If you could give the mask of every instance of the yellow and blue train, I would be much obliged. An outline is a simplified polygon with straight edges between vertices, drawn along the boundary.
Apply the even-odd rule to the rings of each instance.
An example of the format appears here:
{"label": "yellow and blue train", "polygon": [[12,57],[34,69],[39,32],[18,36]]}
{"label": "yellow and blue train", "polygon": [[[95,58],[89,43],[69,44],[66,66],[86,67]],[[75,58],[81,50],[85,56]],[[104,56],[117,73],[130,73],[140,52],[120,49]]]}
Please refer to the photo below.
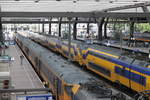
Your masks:
{"label": "yellow and blue train", "polygon": [[[104,77],[113,82],[117,82],[122,84],[127,87],[130,88],[135,91],[139,92],[147,90],[150,90],[150,64],[146,62],[122,56],[119,56],[111,54],[107,52],[105,52],[91,48],[89,48],[83,49],[82,46],[77,46],[79,45],[74,42],[72,42],[71,45],[71,57],[73,60],[74,61],[79,62],[79,64],[94,72],[99,75]],[[58,40],[51,38],[45,42],[41,42],[42,39],[41,38],[35,39],[37,38],[32,37],[33,40],[40,43],[40,44],[45,45],[50,49],[57,52],[61,53],[64,56],[68,58],[68,42],[67,42],[63,40]]]}
{"label": "yellow and blue train", "polygon": [[28,59],[32,64],[35,70],[38,74],[40,76],[41,76],[47,86],[47,87],[51,88],[54,95],[55,95],[55,99],[53,100],[101,100],[101,98],[111,98],[112,92],[113,91],[109,88],[103,83],[102,82],[100,87],[98,84],[102,81],[100,81],[92,75],[81,70],[80,68],[74,66],[76,65],[69,63],[63,58],[57,55],[56,55],[45,48],[27,38],[22,37],[24,36],[18,35],[17,34],[16,41],[17,43]]}

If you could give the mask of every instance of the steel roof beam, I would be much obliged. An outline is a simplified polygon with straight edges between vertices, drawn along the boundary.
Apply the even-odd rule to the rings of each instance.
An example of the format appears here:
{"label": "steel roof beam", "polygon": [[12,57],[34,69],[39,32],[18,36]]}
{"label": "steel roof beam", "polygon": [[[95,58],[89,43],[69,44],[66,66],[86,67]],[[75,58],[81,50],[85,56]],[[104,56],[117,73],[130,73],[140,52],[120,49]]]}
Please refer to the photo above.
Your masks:
{"label": "steel roof beam", "polygon": [[[40,24],[45,23],[43,24],[55,23],[59,23],[59,21],[42,21],[44,22],[40,21],[2,21],[3,24]],[[128,23],[132,21],[138,23],[147,23],[147,20],[133,20],[129,21],[116,21],[116,23]],[[71,21],[71,23],[99,23],[94,21],[88,21],[90,22],[86,21]],[[60,23],[64,24],[69,23],[69,21],[63,21]],[[108,23],[114,23],[114,21],[108,21]]]}
{"label": "steel roof beam", "polygon": [[135,13],[137,12],[133,13],[130,12],[124,13],[108,12],[0,12],[0,17],[76,17],[91,18],[95,18],[95,17],[97,18],[102,17],[117,18],[123,19],[124,18],[138,18],[136,17],[141,18],[150,17],[150,13]]}
{"label": "steel roof beam", "polygon": [[[3,24],[14,23],[30,23],[28,24],[33,23],[38,24],[39,23],[43,23],[47,24],[50,23],[54,23],[58,24],[60,22],[58,21],[2,21]],[[71,23],[75,23],[73,22],[80,23],[89,23],[87,22],[92,23],[97,23],[94,21],[71,21]],[[69,23],[69,21],[61,21],[62,25],[63,24]]]}
{"label": "steel roof beam", "polygon": [[[142,6],[143,12],[145,13],[149,13],[149,8],[148,10],[147,6]],[[150,22],[150,18],[147,17],[148,22]]]}
{"label": "steel roof beam", "polygon": [[129,5],[117,7],[105,9],[102,11],[114,11],[127,9],[136,8],[146,6],[150,6],[150,2],[145,2],[147,3],[140,3],[132,5]]}
{"label": "steel roof beam", "polygon": [[89,18],[87,17],[92,17],[92,16],[91,12],[74,12],[76,13],[70,12],[1,12],[0,15],[0,17],[84,17]]}

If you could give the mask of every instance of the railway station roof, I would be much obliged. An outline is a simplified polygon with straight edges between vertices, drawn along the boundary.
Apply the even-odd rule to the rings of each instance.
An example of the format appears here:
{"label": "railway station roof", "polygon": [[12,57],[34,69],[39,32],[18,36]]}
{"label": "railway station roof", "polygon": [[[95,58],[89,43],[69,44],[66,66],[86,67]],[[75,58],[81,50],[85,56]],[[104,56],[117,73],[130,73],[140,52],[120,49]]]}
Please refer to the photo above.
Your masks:
{"label": "railway station roof", "polygon": [[[98,11],[102,11],[111,8],[123,6],[139,4],[144,3],[149,3],[149,0],[0,0],[0,5],[2,13],[3,12],[83,12]],[[123,10],[119,10],[119,12],[143,12],[142,8],[140,6],[139,8],[135,8]],[[149,10],[149,7],[148,8]]]}

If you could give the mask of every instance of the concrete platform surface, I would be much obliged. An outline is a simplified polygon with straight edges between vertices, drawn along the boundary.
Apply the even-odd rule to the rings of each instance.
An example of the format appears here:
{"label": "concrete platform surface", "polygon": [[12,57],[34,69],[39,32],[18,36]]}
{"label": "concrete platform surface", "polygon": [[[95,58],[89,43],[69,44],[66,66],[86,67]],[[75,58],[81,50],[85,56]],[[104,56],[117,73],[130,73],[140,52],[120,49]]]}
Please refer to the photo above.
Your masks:
{"label": "concrete platform surface", "polygon": [[23,63],[21,66],[21,62],[20,55],[23,55],[22,51],[20,49],[17,45],[12,45],[7,49],[6,50],[6,54],[11,55],[9,56],[14,57],[14,61],[12,61],[10,66],[10,70],[12,81],[12,85],[13,85],[15,89],[22,89],[26,88],[24,89],[37,88],[42,88],[44,87],[41,81],[38,76],[35,72],[31,65],[26,58],[25,56],[22,61],[23,61]]}

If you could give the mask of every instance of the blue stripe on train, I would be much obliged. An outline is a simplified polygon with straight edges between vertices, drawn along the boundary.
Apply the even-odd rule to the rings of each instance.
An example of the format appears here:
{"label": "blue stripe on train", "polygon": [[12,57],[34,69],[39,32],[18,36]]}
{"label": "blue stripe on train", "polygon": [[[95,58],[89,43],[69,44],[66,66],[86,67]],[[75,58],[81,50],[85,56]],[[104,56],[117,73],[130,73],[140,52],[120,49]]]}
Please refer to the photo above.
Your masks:
{"label": "blue stripe on train", "polygon": [[99,53],[91,51],[88,51],[84,56],[83,54],[83,59],[87,59],[85,58],[91,53],[92,56],[93,54],[92,53],[96,54],[98,58],[101,58],[109,61],[116,64],[123,66],[128,68],[139,72],[145,74],[150,75],[150,69],[141,67],[136,65],[131,65],[118,59],[112,57]]}
{"label": "blue stripe on train", "polygon": [[115,67],[115,72],[118,74],[131,80],[142,85],[146,86],[146,78],[145,77],[135,73],[129,71],[116,66]]}

